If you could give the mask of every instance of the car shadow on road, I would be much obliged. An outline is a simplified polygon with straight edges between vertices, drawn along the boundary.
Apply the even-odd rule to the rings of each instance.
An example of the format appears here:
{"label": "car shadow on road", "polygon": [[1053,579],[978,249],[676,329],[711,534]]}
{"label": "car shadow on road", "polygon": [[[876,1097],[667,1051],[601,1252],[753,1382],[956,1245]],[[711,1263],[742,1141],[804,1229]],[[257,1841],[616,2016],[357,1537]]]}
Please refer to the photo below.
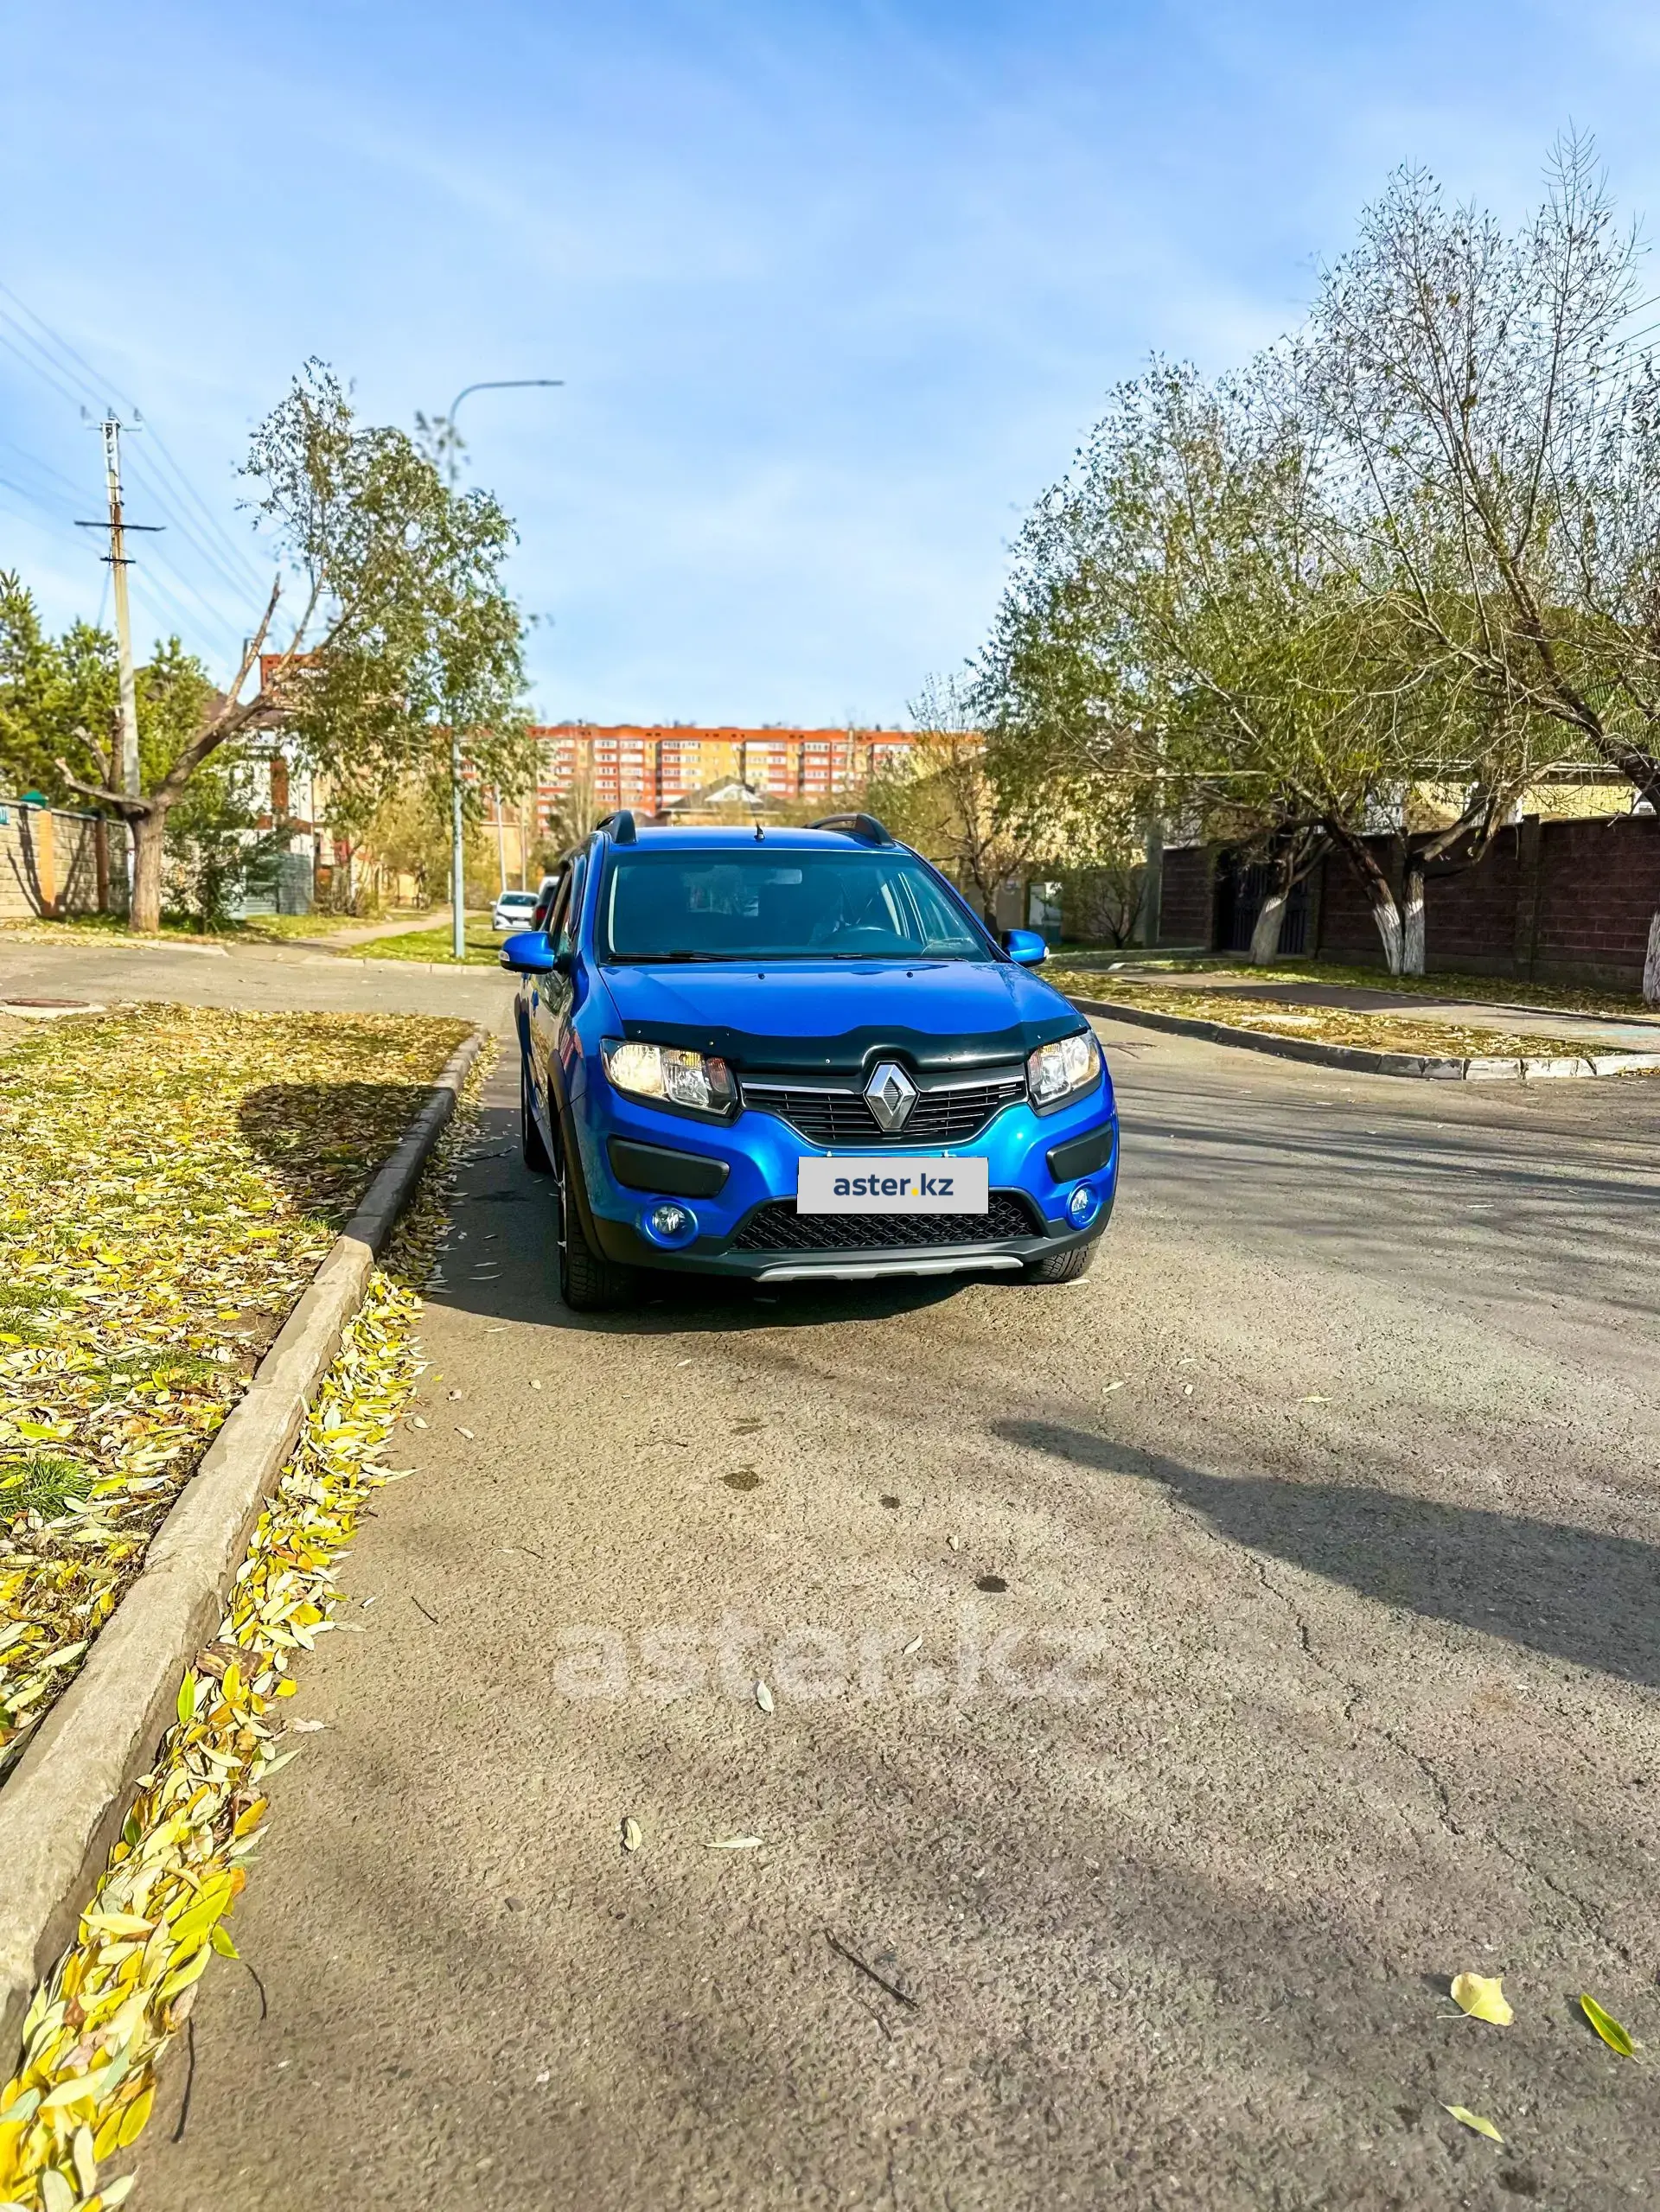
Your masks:
{"label": "car shadow on road", "polygon": [[1038,1420],[1009,1419],[992,1424],[1003,1439],[1083,1468],[1157,1481],[1219,1537],[1348,1587],[1370,1599],[1509,1641],[1548,1656],[1645,1687],[1660,1687],[1660,1550],[1638,1540],[1485,1509],[1449,1505],[1380,1489],[1252,1476],[1219,1476],[1088,1431]]}

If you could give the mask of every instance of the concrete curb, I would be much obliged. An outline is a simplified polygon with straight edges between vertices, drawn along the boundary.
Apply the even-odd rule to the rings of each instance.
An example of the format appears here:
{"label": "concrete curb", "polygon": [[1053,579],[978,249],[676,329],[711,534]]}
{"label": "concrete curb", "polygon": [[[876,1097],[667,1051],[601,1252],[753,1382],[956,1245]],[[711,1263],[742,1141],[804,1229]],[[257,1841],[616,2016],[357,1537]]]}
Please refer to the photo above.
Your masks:
{"label": "concrete curb", "polygon": [[6,1874],[0,1909],[0,2044],[9,2074],[35,1986],[69,1941],[123,1821],[133,1782],[146,1770],[173,1711],[181,1674],[196,1651],[212,1637],[259,1514],[296,1441],[312,1394],[336,1354],[344,1326],[361,1303],[369,1274],[488,1034],[480,1026],[446,1063],[428,1100],[381,1169],[168,1515],[137,1577],[99,1633],[84,1667],[55,1706],[0,1794],[0,1864]]}
{"label": "concrete curb", "polygon": [[1182,1017],[1116,1002],[1068,995],[1081,1010],[1111,1019],[1286,1058],[1339,1068],[1350,1072],[1438,1080],[1558,1080],[1608,1075],[1660,1068],[1660,1052],[1595,1054],[1581,1057],[1440,1057],[1374,1050],[1256,1032],[1196,1017]]}

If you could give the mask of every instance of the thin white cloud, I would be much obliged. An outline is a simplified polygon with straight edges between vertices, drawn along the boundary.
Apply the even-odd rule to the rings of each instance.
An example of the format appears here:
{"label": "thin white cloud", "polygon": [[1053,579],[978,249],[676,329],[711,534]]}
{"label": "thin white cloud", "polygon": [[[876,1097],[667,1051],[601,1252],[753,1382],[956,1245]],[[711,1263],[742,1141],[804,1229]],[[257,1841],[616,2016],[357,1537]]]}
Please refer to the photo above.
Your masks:
{"label": "thin white cloud", "polygon": [[[1547,142],[1568,117],[1597,129],[1625,204],[1641,208],[1660,186],[1651,134],[1660,32],[1650,10],[1553,0],[1410,0],[1362,10],[1302,0],[1152,0],[1106,11],[1082,0],[481,0],[463,14],[425,0],[281,0],[254,16],[194,0],[152,0],[140,38],[112,50],[92,0],[25,0],[10,13],[0,92],[0,188],[13,214],[0,272],[150,413],[229,530],[246,432],[310,352],[354,377],[366,412],[404,423],[481,376],[564,375],[566,389],[469,402],[469,460],[520,520],[514,578],[527,606],[554,616],[533,646],[544,709],[731,718],[899,717],[924,671],[956,666],[986,634],[1018,513],[1064,465],[1112,386],[1155,347],[1219,369],[1285,329],[1394,163],[1421,160],[1513,214],[1536,196]],[[73,410],[0,360],[0,429],[97,494],[95,456]],[[0,511],[55,618],[95,610],[102,573],[42,522],[24,538]],[[188,582],[215,611],[195,641],[219,659],[247,624],[244,604],[177,540]]]}

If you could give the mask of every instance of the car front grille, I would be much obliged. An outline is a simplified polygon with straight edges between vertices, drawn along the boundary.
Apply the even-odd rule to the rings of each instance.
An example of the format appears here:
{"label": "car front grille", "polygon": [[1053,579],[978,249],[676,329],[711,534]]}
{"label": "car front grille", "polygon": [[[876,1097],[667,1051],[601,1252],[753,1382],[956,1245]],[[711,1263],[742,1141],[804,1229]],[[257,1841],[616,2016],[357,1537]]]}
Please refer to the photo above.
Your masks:
{"label": "car front grille", "polygon": [[797,1213],[795,1201],[770,1202],[757,1208],[730,1248],[744,1253],[843,1253],[988,1245],[1034,1234],[1036,1226],[1022,1200],[1011,1194],[993,1192],[986,1214],[825,1214]]}
{"label": "car front grille", "polygon": [[786,1119],[808,1143],[824,1148],[875,1145],[953,1144],[967,1141],[978,1134],[998,1112],[1027,1095],[1024,1074],[1012,1074],[986,1081],[922,1089],[903,1128],[889,1136],[882,1131],[859,1089],[797,1088],[785,1084],[744,1081],[742,1087],[744,1105]]}

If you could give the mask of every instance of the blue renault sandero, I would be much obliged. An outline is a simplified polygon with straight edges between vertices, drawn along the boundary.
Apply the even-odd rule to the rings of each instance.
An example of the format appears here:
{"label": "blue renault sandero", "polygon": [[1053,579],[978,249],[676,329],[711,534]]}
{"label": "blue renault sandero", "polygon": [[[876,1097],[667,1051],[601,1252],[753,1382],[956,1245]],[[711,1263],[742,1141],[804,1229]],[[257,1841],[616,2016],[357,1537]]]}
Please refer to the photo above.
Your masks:
{"label": "blue renault sandero", "polygon": [[545,928],[508,937],[500,960],[523,979],[516,1004],[525,1163],[558,1182],[559,1290],[578,1312],[628,1304],[646,1270],[687,1271],[771,1283],[991,1271],[1054,1284],[1084,1274],[1114,1203],[1118,1132],[1112,1086],[1095,1037],[1076,1008],[1029,971],[1046,955],[1042,937],[1021,929],[994,938],[943,876],[868,815],[840,815],[808,828],[639,828],[627,812],[610,816],[564,862]]}

